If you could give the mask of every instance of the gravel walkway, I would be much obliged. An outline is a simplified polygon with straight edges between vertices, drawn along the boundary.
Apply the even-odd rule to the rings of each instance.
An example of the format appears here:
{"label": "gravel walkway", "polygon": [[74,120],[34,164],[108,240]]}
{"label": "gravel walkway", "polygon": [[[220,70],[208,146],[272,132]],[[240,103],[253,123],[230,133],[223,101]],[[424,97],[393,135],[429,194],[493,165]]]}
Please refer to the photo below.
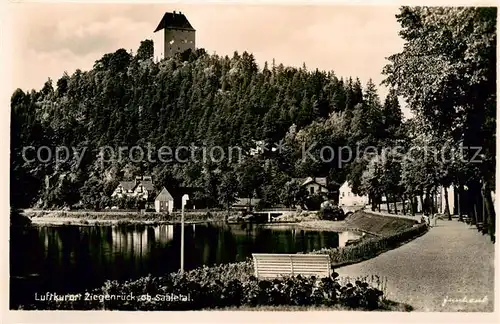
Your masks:
{"label": "gravel walkway", "polygon": [[494,244],[490,242],[488,237],[477,232],[476,228],[457,221],[438,220],[437,226],[430,229],[428,233],[396,249],[384,253],[370,260],[337,269],[335,270],[343,277],[354,277],[377,275],[387,278],[387,299],[411,305],[415,311],[441,311],[492,312],[494,307]]}

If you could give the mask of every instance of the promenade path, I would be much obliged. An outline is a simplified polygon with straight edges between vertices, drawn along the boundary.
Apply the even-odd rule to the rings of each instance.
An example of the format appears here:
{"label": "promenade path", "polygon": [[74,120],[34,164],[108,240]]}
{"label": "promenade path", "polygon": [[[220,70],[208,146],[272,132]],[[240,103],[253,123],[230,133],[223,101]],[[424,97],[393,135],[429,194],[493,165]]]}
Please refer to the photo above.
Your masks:
{"label": "promenade path", "polygon": [[387,299],[407,304],[413,307],[413,311],[432,311],[451,312],[455,311],[478,312],[492,312],[494,308],[494,244],[490,242],[489,238],[480,234],[474,226],[467,225],[455,219],[451,221],[445,220],[438,220],[436,227],[430,228],[429,232],[418,238],[400,247],[382,254],[372,259],[356,264],[339,268],[335,270],[342,277],[358,277],[376,275],[387,278]]}

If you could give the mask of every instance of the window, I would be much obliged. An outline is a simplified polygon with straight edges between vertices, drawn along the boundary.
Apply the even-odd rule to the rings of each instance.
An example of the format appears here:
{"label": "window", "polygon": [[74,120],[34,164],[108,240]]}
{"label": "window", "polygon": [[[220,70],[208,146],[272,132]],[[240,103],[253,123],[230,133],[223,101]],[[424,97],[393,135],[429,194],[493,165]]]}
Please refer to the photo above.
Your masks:
{"label": "window", "polygon": [[352,193],[348,192],[348,196],[351,196],[351,194]]}
{"label": "window", "polygon": [[342,197],[345,197],[345,192],[342,192]]}
{"label": "window", "polygon": [[310,187],[310,193],[313,194],[314,194],[314,187]]}

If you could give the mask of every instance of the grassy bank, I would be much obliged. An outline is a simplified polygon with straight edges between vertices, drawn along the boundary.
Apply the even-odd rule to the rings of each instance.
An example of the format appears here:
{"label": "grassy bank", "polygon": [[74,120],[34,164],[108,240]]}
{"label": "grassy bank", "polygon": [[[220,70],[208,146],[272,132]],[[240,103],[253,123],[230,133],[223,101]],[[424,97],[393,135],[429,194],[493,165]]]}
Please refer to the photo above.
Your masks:
{"label": "grassy bank", "polygon": [[297,225],[302,228],[323,231],[334,231],[338,232],[343,231],[360,232],[368,234],[374,237],[381,237],[401,232],[411,228],[416,224],[416,220],[407,219],[403,218],[389,217],[378,215],[363,211],[358,211],[348,216],[344,221],[339,221],[319,220],[317,217],[312,219],[298,219],[301,221]]}
{"label": "grassy bank", "polygon": [[304,221],[297,224],[298,228],[308,229],[312,230],[325,231],[342,232],[346,231],[358,233],[365,233],[375,237],[380,236],[380,234],[360,229],[354,226],[355,225],[348,224],[344,221],[339,221],[317,220],[311,221]]}
{"label": "grassy bank", "polygon": [[348,216],[345,220],[345,224],[347,227],[356,228],[363,231],[381,236],[385,236],[404,231],[413,227],[416,223],[417,219],[416,220],[394,217],[390,217],[373,214],[365,211],[359,211]]}
{"label": "grassy bank", "polygon": [[[59,225],[98,225],[121,224],[164,224],[179,223],[181,220],[181,212],[176,212],[171,214],[150,212],[145,213],[128,211],[60,211],[25,211],[24,214],[29,217],[34,224]],[[219,211],[209,212],[204,211],[200,212],[185,212],[185,222],[189,223],[219,221],[222,221],[227,214],[227,211]]]}

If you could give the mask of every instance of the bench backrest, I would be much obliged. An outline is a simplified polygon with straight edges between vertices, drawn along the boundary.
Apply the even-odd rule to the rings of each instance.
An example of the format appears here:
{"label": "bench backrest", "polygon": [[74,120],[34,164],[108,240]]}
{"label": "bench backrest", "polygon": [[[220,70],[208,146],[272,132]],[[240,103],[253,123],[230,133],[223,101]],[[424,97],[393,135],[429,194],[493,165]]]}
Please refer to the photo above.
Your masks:
{"label": "bench backrest", "polygon": [[274,278],[287,275],[295,275],[323,277],[327,277],[331,275],[332,270],[329,256],[325,254],[252,254],[254,261],[255,276],[262,278]]}

